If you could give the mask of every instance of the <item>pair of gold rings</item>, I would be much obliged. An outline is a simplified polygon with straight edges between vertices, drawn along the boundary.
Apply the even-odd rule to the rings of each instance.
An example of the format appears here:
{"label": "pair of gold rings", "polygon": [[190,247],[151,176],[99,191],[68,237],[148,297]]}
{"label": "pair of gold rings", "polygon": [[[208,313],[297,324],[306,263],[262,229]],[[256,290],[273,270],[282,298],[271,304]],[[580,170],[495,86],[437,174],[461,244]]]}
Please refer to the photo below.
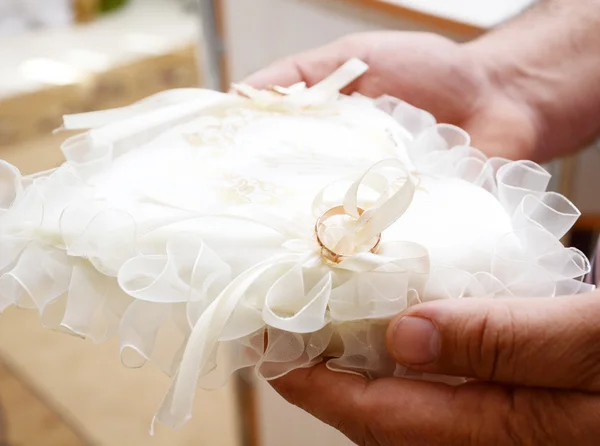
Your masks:
{"label": "pair of gold rings", "polygon": [[[347,215],[343,206],[336,206],[326,211],[317,221],[315,225],[315,230],[316,238],[323,256],[324,257],[334,263],[339,263],[349,256],[338,253],[326,245],[321,238],[321,230],[325,225],[328,220],[336,216],[343,215]],[[381,241],[381,233],[377,237],[375,242],[369,252],[374,253],[377,251]],[[358,208],[358,212],[359,216],[364,213],[364,209]]]}

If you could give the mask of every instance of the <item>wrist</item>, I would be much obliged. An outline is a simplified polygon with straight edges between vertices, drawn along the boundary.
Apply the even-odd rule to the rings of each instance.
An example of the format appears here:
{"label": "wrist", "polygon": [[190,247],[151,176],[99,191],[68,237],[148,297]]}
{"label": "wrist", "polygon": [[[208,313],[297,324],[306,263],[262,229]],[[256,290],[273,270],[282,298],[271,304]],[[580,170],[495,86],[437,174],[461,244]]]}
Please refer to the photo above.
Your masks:
{"label": "wrist", "polygon": [[465,45],[466,49],[484,68],[491,92],[514,105],[528,121],[523,123],[532,129],[530,158],[539,161],[547,161],[559,156],[566,155],[584,147],[600,134],[600,82],[600,54],[597,50],[597,42],[600,37],[595,19],[600,19],[600,0],[588,0],[569,6],[565,0],[547,0],[519,18]]}
{"label": "wrist", "polygon": [[491,36],[485,36],[474,41],[464,44],[466,49],[474,60],[482,67],[485,74],[488,87],[487,94],[494,98],[494,102],[508,104],[507,110],[518,116],[518,124],[521,130],[525,129],[528,136],[527,143],[522,149],[523,153],[517,157],[542,162],[557,156],[559,151],[558,147],[548,147],[548,141],[552,139],[551,132],[559,129],[551,123],[557,121],[553,109],[555,105],[551,94],[552,90],[544,91],[544,80],[539,78],[540,72],[533,67],[528,66],[528,62],[510,49],[510,45]]}

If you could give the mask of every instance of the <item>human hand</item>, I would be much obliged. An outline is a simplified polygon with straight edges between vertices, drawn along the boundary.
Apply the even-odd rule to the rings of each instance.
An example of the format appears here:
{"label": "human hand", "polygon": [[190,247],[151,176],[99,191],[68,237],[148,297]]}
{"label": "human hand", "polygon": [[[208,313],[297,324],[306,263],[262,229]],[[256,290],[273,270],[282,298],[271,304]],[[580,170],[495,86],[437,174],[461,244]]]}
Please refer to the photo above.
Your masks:
{"label": "human hand", "polygon": [[530,159],[544,162],[544,155],[537,150],[538,144],[537,126],[535,115],[525,100],[526,95],[517,94],[513,89],[507,89],[497,78],[488,57],[483,56],[478,46],[474,49],[468,44],[458,44],[434,34],[399,32],[374,32],[347,36],[326,46],[285,59],[249,77],[244,82],[258,88],[265,88],[273,85],[287,86],[304,80],[309,86],[321,80],[351,58],[358,58],[369,64],[369,71],[346,89],[344,93],[357,92],[370,97],[377,97],[386,94],[397,97],[434,114],[438,121],[457,125],[468,131],[473,139],[473,145],[490,156],[499,156],[511,159]]}
{"label": "human hand", "polygon": [[600,364],[600,300],[597,292],[588,295],[547,299],[490,300],[486,299],[441,300],[412,307],[391,322],[387,335],[388,349],[397,362],[417,371],[474,378],[467,383],[454,387],[442,384],[396,378],[368,381],[357,376],[329,371],[323,364],[309,369],[299,369],[271,383],[284,398],[342,432],[357,444],[366,446],[545,445],[597,445],[600,435]]}

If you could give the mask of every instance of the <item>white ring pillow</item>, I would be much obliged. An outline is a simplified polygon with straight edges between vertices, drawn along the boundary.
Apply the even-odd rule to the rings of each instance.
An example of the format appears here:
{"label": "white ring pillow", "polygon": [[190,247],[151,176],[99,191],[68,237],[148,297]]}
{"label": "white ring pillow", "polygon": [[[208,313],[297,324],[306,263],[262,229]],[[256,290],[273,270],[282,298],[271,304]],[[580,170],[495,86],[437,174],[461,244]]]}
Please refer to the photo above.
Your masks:
{"label": "white ring pillow", "polygon": [[[579,212],[564,196],[546,190],[551,175],[533,162],[490,159],[470,145],[469,135],[457,127],[437,123],[432,115],[392,97],[343,96],[338,92],[367,69],[361,61],[351,60],[323,82],[308,89],[304,84],[262,92],[237,84],[237,95],[198,89],[166,91],[127,108],[65,116],[64,128],[87,130],[63,144],[66,163],[55,170],[23,177],[15,167],[0,160],[0,311],[11,305],[39,310],[43,325],[100,342],[115,334],[119,337],[124,365],[137,368],[152,359],[173,377],[173,385],[156,418],[169,426],[179,426],[189,419],[196,387],[211,388],[222,385],[233,371],[250,366],[265,380],[326,360],[329,369],[376,378],[382,376],[406,376],[452,382],[451,378],[420,375],[395,364],[386,353],[384,339],[387,321],[411,305],[435,299],[522,297],[526,298],[578,294],[592,289],[581,281],[590,265],[582,253],[559,242],[579,217]],[[320,216],[336,206],[341,212],[314,228]]]}

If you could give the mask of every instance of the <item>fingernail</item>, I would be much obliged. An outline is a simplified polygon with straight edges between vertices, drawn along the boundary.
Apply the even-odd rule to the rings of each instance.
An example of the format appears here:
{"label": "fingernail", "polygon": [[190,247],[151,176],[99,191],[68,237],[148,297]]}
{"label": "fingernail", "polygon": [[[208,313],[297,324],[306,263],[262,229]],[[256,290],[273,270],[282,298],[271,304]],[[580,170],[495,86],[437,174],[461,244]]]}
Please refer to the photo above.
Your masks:
{"label": "fingernail", "polygon": [[405,316],[401,318],[396,325],[393,336],[394,342],[394,351],[397,360],[407,365],[424,365],[435,361],[439,355],[439,347],[440,343],[439,334],[433,323],[426,319],[418,317]]}

